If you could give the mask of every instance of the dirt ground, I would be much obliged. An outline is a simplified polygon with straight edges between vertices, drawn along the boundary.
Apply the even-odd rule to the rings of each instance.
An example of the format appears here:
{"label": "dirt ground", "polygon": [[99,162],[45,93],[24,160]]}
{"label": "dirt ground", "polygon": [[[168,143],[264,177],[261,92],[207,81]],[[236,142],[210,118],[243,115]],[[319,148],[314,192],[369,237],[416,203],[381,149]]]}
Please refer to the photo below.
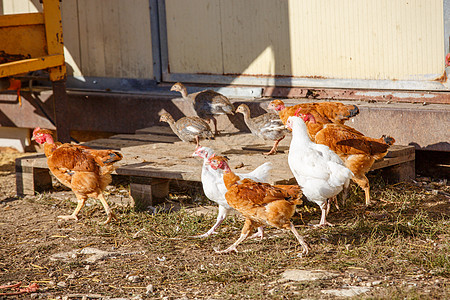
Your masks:
{"label": "dirt ground", "polygon": [[[219,234],[205,239],[190,238],[206,231],[215,222],[215,214],[190,213],[208,203],[197,188],[180,187],[181,192],[171,194],[164,208],[151,208],[145,212],[136,212],[127,206],[129,197],[126,182],[117,181],[107,191],[108,199],[120,220],[107,225],[100,225],[105,216],[100,204],[92,201],[83,209],[78,222],[65,222],[57,219],[57,215],[70,214],[75,206],[73,192],[58,187],[52,192],[19,198],[15,196],[14,158],[23,155],[10,149],[0,149],[0,286],[22,282],[22,288],[37,283],[38,291],[6,298],[33,299],[307,299],[330,299],[351,297],[369,299],[450,299],[449,223],[450,217],[450,187],[445,179],[420,178],[414,183],[402,183],[389,186],[381,182],[373,184],[372,194],[376,201],[375,206],[365,210],[362,204],[363,193],[355,188],[350,200],[338,210],[333,208],[328,219],[338,226],[317,229],[309,225],[318,220],[319,212],[314,205],[301,206],[293,221],[311,248],[308,257],[300,257],[301,248],[290,233],[268,228],[265,240],[252,240],[241,243],[238,254],[220,255],[214,254],[213,247],[225,248],[237,239],[243,222],[239,216],[229,217],[220,228]],[[289,277],[289,270],[313,272],[317,278],[300,279]],[[11,288],[1,292],[14,292]]]}

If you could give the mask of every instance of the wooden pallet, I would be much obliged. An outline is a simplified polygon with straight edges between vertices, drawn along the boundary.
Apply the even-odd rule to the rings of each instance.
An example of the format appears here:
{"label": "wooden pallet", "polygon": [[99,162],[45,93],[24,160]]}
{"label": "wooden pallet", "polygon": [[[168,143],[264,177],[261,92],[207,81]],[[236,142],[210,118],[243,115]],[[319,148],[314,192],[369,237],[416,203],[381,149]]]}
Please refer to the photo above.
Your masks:
{"label": "wooden pallet", "polygon": [[[181,142],[168,127],[156,126],[139,130],[134,134],[122,134],[113,136],[108,139],[94,140],[83,144],[94,148],[119,150],[123,153],[124,159],[118,163],[115,174],[123,176],[129,176],[131,180],[130,191],[134,204],[138,208],[144,208],[155,203],[156,199],[163,199],[169,193],[169,182],[175,180],[201,182],[201,173],[202,159],[191,156],[196,147],[192,144]],[[249,172],[265,162],[271,162],[273,167],[268,181],[273,184],[291,183],[295,181],[288,165],[287,154],[290,141],[290,135],[281,142],[279,148],[281,152],[267,157],[261,153],[269,151],[272,145],[261,140],[248,133],[231,133],[222,135],[211,141],[202,141],[202,145],[212,148],[217,153],[227,155],[230,159],[230,165],[237,173],[244,173]],[[16,159],[16,172],[17,194],[21,196],[38,192],[51,188],[51,178],[45,157],[42,153]],[[414,161],[415,157],[415,151],[413,146],[403,146],[393,145],[387,156],[373,165],[372,170],[380,169],[389,170],[390,180],[404,181],[415,177]]]}

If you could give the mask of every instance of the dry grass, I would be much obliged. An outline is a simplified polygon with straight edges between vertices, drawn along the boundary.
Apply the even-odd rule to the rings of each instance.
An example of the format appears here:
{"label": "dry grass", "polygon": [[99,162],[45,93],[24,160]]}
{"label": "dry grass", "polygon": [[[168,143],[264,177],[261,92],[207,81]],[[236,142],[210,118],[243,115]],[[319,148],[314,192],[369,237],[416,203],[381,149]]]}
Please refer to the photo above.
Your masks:
{"label": "dry grass", "polygon": [[[363,208],[363,192],[353,186],[349,198],[338,212],[334,207],[329,216],[330,222],[337,223],[336,227],[316,228],[307,224],[319,218],[319,209],[312,203],[299,207],[294,219],[299,231],[311,247],[308,257],[298,257],[302,250],[291,233],[268,228],[265,240],[245,240],[238,248],[238,254],[216,255],[212,247],[226,248],[238,238],[243,222],[240,216],[229,216],[220,228],[219,233],[206,239],[198,239],[189,237],[206,232],[215,221],[215,215],[197,215],[190,213],[189,207],[209,203],[194,186],[172,195],[168,201],[175,208],[170,210],[168,204],[155,213],[135,211],[126,207],[114,207],[120,221],[105,226],[97,224],[105,218],[101,205],[93,201],[81,212],[79,222],[58,222],[54,217],[72,210],[76,204],[63,199],[74,196],[69,191],[64,194],[48,193],[0,203],[0,283],[23,281],[27,283],[40,282],[40,295],[46,299],[77,293],[119,297],[146,296],[146,287],[153,284],[153,292],[148,294],[148,298],[249,299],[325,299],[333,297],[320,293],[325,289],[336,289],[348,286],[372,286],[370,291],[355,298],[362,299],[450,299],[450,250],[449,237],[450,207],[449,200],[445,195],[433,193],[409,183],[388,185],[379,177],[372,177],[372,194],[376,204],[368,209]],[[93,264],[85,263],[83,254],[66,262],[49,260],[52,254],[88,247],[133,254],[114,256]],[[280,274],[287,269],[326,270],[338,273],[337,278],[306,282],[280,282]],[[137,275],[141,279],[137,282],[130,282],[126,275]],[[66,286],[57,286],[58,282],[65,282]],[[448,193],[449,187],[444,186],[442,190]],[[127,189],[126,185],[116,190]]]}

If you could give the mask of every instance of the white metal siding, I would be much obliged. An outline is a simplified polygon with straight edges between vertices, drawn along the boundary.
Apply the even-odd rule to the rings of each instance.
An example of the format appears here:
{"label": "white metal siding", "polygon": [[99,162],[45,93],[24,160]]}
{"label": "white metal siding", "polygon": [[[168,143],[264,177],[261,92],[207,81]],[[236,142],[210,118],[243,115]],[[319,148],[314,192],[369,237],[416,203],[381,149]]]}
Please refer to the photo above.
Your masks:
{"label": "white metal siding", "polygon": [[377,80],[433,80],[444,73],[444,45],[443,0],[278,0],[215,0],[201,1],[167,0],[166,4],[169,63],[171,73],[185,73],[238,74],[261,76],[283,75],[296,77]]}
{"label": "white metal siding", "polygon": [[[153,64],[149,7],[149,0],[97,0],[93,1],[87,0],[64,0],[61,4],[66,61],[69,75],[126,78],[153,78]],[[42,9],[40,4],[36,7],[31,0],[3,0],[3,14],[34,12]]]}

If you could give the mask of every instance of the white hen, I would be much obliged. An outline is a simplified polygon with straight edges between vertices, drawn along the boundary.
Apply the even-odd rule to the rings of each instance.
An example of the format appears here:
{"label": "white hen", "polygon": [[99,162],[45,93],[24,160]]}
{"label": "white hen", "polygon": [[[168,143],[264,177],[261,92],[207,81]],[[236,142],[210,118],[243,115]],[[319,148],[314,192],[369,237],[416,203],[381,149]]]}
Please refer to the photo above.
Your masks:
{"label": "white hen", "polygon": [[308,135],[307,128],[303,120],[298,117],[292,116],[288,118],[287,126],[292,129],[292,138],[289,151],[288,160],[289,166],[304,194],[308,200],[314,202],[320,206],[321,210],[321,215],[320,226],[333,224],[326,221],[328,199],[334,197],[341,192],[344,186],[347,187],[353,174],[344,164],[342,160],[328,147],[324,145],[315,143],[311,141]]}
{"label": "white hen", "polygon": [[[193,154],[193,156],[197,156],[204,159],[201,177],[204,193],[209,199],[219,205],[219,209],[216,222],[207,232],[197,237],[202,238],[207,237],[214,233],[232,209],[228,204],[225,198],[225,194],[227,191],[223,179],[223,171],[219,169],[215,170],[211,167],[208,160],[214,153],[213,149],[206,147],[198,147]],[[267,182],[270,171],[272,167],[270,162],[266,162],[258,167],[250,173],[244,174],[235,173],[242,178],[248,178],[258,182]],[[258,227],[258,233],[252,237],[263,237],[264,232],[262,227]]]}

